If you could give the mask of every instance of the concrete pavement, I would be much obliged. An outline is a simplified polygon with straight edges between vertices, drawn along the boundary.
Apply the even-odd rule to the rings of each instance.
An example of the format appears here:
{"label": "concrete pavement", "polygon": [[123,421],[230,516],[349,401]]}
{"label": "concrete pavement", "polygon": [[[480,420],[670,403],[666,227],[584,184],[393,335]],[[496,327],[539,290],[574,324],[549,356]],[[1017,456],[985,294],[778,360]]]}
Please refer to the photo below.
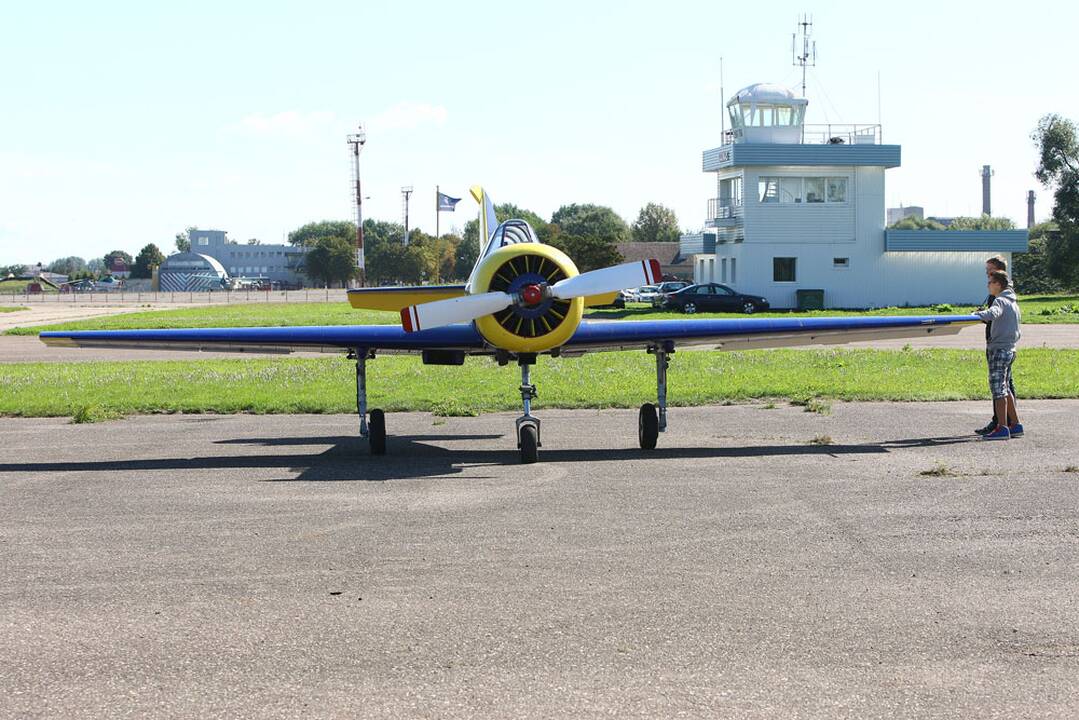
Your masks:
{"label": "concrete pavement", "polygon": [[1074,422],[1079,401],[1023,402],[1026,438],[989,444],[968,434],[986,419],[987,403],[837,403],[825,417],[790,407],[677,408],[655,454],[635,450],[635,412],[545,410],[540,464],[516,465],[510,414],[444,419],[416,413],[389,415],[389,456],[369,458],[349,416],[155,416],[77,427],[62,419],[0,419],[0,717],[527,717],[1068,718],[1079,715],[1079,456]]}

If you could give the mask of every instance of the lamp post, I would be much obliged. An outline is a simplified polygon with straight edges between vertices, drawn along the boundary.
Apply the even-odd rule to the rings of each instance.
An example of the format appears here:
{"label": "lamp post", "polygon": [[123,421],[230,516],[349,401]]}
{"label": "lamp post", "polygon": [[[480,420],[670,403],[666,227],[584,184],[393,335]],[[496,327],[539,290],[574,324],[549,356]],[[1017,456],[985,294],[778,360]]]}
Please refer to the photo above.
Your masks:
{"label": "lamp post", "polygon": [[367,139],[364,126],[360,123],[357,133],[347,135],[347,143],[352,147],[353,155],[353,172],[357,225],[357,232],[355,250],[355,262],[357,273],[355,283],[357,287],[364,287],[365,281],[364,232],[363,227],[361,178],[360,173],[360,153]]}

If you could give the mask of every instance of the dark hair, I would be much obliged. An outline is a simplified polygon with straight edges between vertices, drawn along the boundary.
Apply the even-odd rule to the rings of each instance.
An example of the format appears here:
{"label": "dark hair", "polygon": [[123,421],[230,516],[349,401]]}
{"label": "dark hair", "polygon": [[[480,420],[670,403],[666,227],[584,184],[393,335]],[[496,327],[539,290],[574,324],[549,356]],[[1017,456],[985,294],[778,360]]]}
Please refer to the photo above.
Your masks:
{"label": "dark hair", "polygon": [[1002,270],[993,270],[989,275],[990,282],[996,283],[1002,287],[1002,289],[1007,289],[1009,286],[1009,279],[1006,272]]}
{"label": "dark hair", "polygon": [[984,263],[994,266],[998,271],[1007,271],[1007,262],[1001,255],[996,255],[989,258]]}

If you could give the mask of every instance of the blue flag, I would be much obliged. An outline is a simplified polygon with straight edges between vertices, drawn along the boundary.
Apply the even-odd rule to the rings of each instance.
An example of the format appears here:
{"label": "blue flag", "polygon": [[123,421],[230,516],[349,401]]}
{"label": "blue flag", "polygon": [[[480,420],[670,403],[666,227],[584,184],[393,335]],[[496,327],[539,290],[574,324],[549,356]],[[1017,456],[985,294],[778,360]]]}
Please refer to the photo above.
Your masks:
{"label": "blue flag", "polygon": [[446,211],[451,212],[455,211],[455,206],[460,200],[460,198],[454,198],[440,192],[438,192],[437,195],[438,211],[441,212]]}

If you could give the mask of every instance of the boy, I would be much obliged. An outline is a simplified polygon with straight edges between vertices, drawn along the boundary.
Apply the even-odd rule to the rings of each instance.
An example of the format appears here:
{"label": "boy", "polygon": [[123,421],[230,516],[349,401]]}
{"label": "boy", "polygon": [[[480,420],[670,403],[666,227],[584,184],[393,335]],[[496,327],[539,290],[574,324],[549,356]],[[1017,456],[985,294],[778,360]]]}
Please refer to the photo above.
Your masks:
{"label": "boy", "polygon": [[[1001,255],[996,255],[985,260],[985,269],[987,281],[993,272],[998,270],[1007,272],[1007,262]],[[997,415],[995,413],[987,425],[975,431],[979,435],[986,435],[994,431],[999,424]],[[986,352],[987,362],[989,358],[989,352],[988,345],[990,341],[991,334],[992,320],[985,320],[985,336],[987,347]],[[982,304],[982,308],[988,308],[993,304],[994,298],[990,293]]]}
{"label": "boy", "polygon": [[997,427],[991,432],[982,436],[985,440],[1003,440],[1023,435],[1023,427],[1018,421],[1011,370],[1015,357],[1015,347],[1020,337],[1019,327],[1021,316],[1014,291],[1010,288],[1007,274],[1002,270],[995,270],[990,273],[987,285],[993,300],[991,307],[974,313],[981,321],[991,323],[987,354],[989,369],[989,385],[993,397],[995,416],[998,420]]}

